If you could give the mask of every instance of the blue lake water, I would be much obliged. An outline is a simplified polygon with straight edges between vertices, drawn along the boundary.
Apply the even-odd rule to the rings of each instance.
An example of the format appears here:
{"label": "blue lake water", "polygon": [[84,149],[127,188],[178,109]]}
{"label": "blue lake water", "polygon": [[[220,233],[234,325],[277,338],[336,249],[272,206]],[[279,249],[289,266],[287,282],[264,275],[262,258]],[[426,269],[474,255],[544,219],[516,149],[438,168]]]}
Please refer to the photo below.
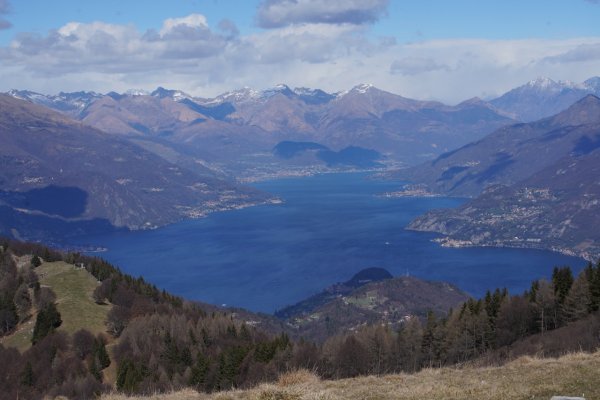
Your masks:
{"label": "blue lake water", "polygon": [[398,189],[399,183],[369,180],[365,174],[325,174],[312,177],[278,180],[254,184],[257,188],[275,194],[284,200],[284,204],[259,206],[240,210],[213,214],[203,219],[186,221],[151,231],[113,233],[109,235],[80,238],[82,244],[96,245],[108,248],[101,256],[130,274],[142,276],[159,287],[189,299],[270,312],[301,300],[336,282],[344,281],[360,270],[369,267],[384,267],[394,275],[408,274],[431,280],[444,280],[455,284],[472,295],[481,297],[487,289],[506,287],[513,293],[524,291],[533,279],[550,276],[554,266],[569,265],[577,272],[585,265],[581,259],[546,251],[498,248],[443,248],[430,240],[436,235],[409,231],[403,229],[413,218],[433,208],[459,206],[465,200],[449,198],[380,198],[375,194]]}

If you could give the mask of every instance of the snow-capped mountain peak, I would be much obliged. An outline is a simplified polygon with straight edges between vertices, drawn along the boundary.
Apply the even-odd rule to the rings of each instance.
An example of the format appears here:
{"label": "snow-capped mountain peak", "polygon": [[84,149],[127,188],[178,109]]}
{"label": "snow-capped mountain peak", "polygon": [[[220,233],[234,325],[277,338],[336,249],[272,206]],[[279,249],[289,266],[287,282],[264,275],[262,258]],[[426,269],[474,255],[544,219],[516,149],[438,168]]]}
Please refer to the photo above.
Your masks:
{"label": "snow-capped mountain peak", "polygon": [[293,91],[298,97],[308,104],[323,104],[328,102],[334,99],[336,95],[328,93],[320,89],[314,89],[303,87],[298,88],[294,88]]}
{"label": "snow-capped mountain peak", "polygon": [[188,94],[182,91],[178,90],[174,90],[166,89],[162,87],[159,87],[149,95],[160,98],[165,98],[167,97],[172,99],[177,102],[181,101],[185,99],[190,99],[193,97]]}
{"label": "snow-capped mountain peak", "polygon": [[600,95],[600,77],[596,76],[589,79],[588,79],[582,83],[584,84],[585,88],[591,91],[597,95],[597,96]]}
{"label": "snow-capped mountain peak", "polygon": [[235,103],[239,103],[244,102],[255,100],[261,97],[261,92],[257,90],[247,86],[236,90],[223,93],[214,98],[207,101],[203,104],[210,105],[215,105],[227,102]]}
{"label": "snow-capped mountain peak", "polygon": [[88,92],[82,91],[69,93],[65,92],[61,92],[57,95],[47,95],[25,90],[17,90],[13,89],[6,93],[15,98],[46,106],[66,112],[76,113],[80,112],[96,99],[102,97],[102,95],[95,92]]}
{"label": "snow-capped mountain peak", "polygon": [[12,89],[7,92],[7,94],[15,98],[23,100],[35,102],[34,99],[38,99],[39,101],[46,100],[47,98],[48,97],[39,93],[26,90],[22,90]]}
{"label": "snow-capped mountain peak", "polygon": [[350,93],[366,94],[367,93],[375,87],[371,84],[363,84],[365,83],[354,86],[352,89],[343,91],[336,93],[336,98],[341,98],[345,96]]}
{"label": "snow-capped mountain peak", "polygon": [[283,84],[278,84],[272,88],[262,91],[261,97],[266,99],[267,98],[271,97],[279,93],[289,97],[295,95],[295,94],[287,85]]}
{"label": "snow-capped mountain peak", "polygon": [[555,81],[547,77],[540,77],[535,79],[528,82],[524,87],[539,90],[545,91],[549,90],[552,91],[556,91],[564,89],[586,89],[585,83],[578,83],[568,80],[564,80]]}
{"label": "snow-capped mountain peak", "polygon": [[526,84],[527,87],[541,89],[545,89],[552,88],[558,86],[559,86],[559,84],[550,78],[546,77],[539,77],[535,79],[530,81]]}

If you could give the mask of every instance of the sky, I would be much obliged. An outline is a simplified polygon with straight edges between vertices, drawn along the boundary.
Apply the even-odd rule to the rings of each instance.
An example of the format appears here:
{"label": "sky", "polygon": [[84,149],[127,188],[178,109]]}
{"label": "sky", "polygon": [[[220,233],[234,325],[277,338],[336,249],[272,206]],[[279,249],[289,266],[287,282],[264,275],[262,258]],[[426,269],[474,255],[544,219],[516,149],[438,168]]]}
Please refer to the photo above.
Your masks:
{"label": "sky", "polygon": [[381,89],[412,98],[456,103],[472,97],[491,98],[538,77],[581,82],[600,73],[600,0],[254,0],[0,0],[0,92],[15,88],[53,94],[62,91],[92,90],[102,93],[132,89],[152,90],[159,86],[182,90],[198,97],[212,97],[224,92],[244,87],[263,89],[283,83],[291,87],[319,88],[331,92],[346,90],[361,83],[370,83]]}

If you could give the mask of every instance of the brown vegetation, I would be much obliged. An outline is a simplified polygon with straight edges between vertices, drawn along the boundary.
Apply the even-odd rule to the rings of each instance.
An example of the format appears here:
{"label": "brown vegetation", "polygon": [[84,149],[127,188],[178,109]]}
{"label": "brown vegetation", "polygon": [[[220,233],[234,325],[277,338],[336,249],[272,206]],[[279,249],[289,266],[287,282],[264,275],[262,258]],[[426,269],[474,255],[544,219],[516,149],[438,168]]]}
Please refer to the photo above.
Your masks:
{"label": "brown vegetation", "polygon": [[[296,400],[378,399],[435,400],[469,399],[486,400],[527,399],[537,398],[548,399],[554,395],[577,396],[584,396],[591,399],[600,398],[600,388],[597,384],[600,379],[600,353],[589,354],[575,353],[556,359],[541,359],[529,357],[523,357],[504,366],[481,368],[469,367],[460,369],[456,368],[426,369],[416,374],[400,374],[377,377],[373,376],[331,381],[321,381],[315,378],[287,385],[273,384],[263,384],[253,389],[244,391],[240,390],[207,394],[200,394],[189,390],[161,395],[127,398],[133,400],[263,400],[269,399]],[[117,394],[104,395],[101,400],[125,400],[124,396]]]}

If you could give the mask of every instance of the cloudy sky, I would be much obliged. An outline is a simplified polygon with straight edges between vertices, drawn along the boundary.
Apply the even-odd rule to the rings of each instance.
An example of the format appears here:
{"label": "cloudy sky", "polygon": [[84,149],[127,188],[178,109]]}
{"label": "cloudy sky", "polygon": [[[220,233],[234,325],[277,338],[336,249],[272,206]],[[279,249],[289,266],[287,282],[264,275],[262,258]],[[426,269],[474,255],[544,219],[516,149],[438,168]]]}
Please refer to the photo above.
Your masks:
{"label": "cloudy sky", "polygon": [[207,97],[245,86],[261,89],[283,82],[292,87],[317,87],[333,92],[347,89],[360,83],[370,83],[380,88],[412,98],[438,100],[453,103],[475,96],[488,98],[540,76],[579,82],[600,73],[600,0],[198,0],[0,0],[0,92],[15,88],[48,93],[63,91],[92,90],[101,92],[122,91],[132,88],[151,90],[158,86],[181,89],[194,95]]}

